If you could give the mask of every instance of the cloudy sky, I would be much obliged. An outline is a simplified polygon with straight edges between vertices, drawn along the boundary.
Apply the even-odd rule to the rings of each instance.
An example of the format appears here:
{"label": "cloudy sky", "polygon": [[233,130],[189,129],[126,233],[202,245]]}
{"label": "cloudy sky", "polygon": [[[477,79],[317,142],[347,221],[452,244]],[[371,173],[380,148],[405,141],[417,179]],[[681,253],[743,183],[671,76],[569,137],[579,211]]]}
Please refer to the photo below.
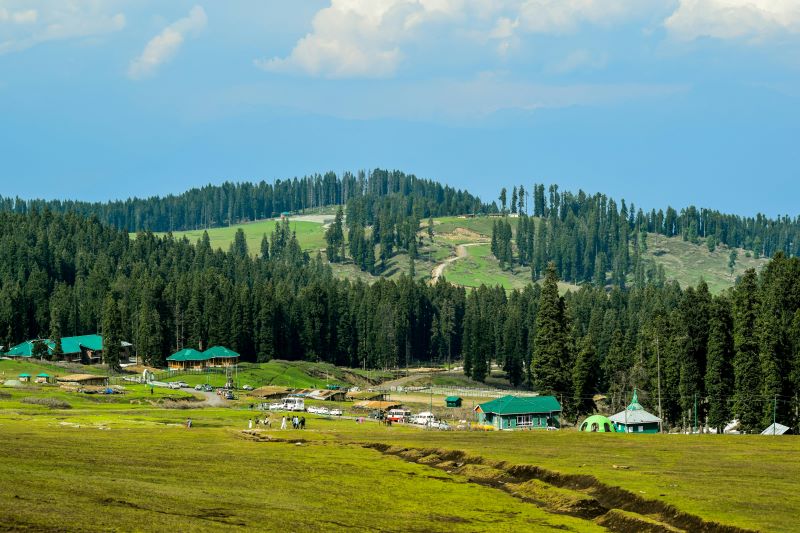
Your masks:
{"label": "cloudy sky", "polygon": [[800,3],[796,0],[337,0],[200,2],[131,0],[0,0],[0,195],[98,200],[175,192],[211,182],[284,178],[307,173],[389,167],[437,179],[491,198],[502,185],[558,182],[563,188],[605,192],[645,207],[696,204],[744,214],[797,215],[800,189]]}

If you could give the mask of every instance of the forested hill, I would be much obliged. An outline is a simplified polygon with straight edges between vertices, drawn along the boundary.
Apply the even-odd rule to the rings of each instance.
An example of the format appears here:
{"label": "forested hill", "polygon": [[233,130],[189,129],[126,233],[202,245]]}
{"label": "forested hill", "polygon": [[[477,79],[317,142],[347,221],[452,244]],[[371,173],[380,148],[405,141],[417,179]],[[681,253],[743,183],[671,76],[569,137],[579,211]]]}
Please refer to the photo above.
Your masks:
{"label": "forested hill", "polygon": [[95,216],[102,222],[129,232],[145,231],[162,232],[210,228],[275,217],[284,212],[294,212],[326,206],[346,204],[350,199],[363,196],[382,197],[397,195],[413,200],[418,218],[484,212],[492,208],[481,203],[480,199],[467,192],[401,172],[376,169],[367,174],[361,171],[357,174],[345,173],[339,177],[333,172],[277,181],[273,183],[226,182],[218,186],[211,185],[192,189],[182,194],[102,203],[67,200],[30,200],[0,197],[0,211],[20,213],[47,209],[56,213],[74,213],[86,216]]}
{"label": "forested hill", "polygon": [[[372,368],[390,368],[412,363],[463,359],[465,372],[481,382],[493,362],[503,366],[511,383],[561,395],[569,417],[592,409],[592,397],[600,391],[619,408],[626,392],[638,386],[642,403],[653,411],[660,365],[664,417],[668,425],[685,425],[696,405],[699,419],[717,427],[736,415],[747,430],[762,429],[777,411],[780,420],[797,425],[797,392],[800,387],[800,259],[777,254],[759,274],[749,269],[735,288],[714,297],[703,282],[683,290],[676,282],[646,282],[628,289],[585,286],[560,298],[555,263],[547,264],[543,283],[508,293],[499,287],[481,287],[470,292],[441,280],[432,284],[406,276],[371,284],[334,277],[330,264],[302,252],[288,221],[279,224],[270,239],[264,238],[258,255],[250,254],[243,232],[238,232],[229,251],[213,250],[207,237],[195,245],[186,240],[142,234],[132,241],[127,233],[76,215],[47,213],[0,214],[0,334],[5,346],[29,339],[101,332],[108,338],[129,340],[146,363],[163,366],[165,357],[181,347],[231,346],[247,360],[298,359]],[[106,363],[115,366],[114,353],[106,353]]]}

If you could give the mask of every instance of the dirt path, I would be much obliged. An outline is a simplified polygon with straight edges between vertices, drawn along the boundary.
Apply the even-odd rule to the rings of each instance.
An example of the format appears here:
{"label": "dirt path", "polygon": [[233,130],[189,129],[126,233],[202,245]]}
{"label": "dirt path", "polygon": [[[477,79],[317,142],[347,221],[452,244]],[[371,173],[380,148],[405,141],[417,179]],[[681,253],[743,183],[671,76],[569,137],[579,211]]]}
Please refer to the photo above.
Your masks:
{"label": "dirt path", "polygon": [[204,396],[206,402],[209,406],[216,407],[222,407],[226,405],[226,401],[219,395],[214,392],[198,391],[192,388],[182,388],[181,390],[195,394],[195,395],[200,394]]}
{"label": "dirt path", "polygon": [[442,275],[445,268],[450,264],[459,259],[467,258],[467,247],[488,244],[487,242],[480,241],[482,242],[476,242],[463,244],[456,246],[456,255],[448,258],[439,264],[432,270],[430,283],[435,284]]}

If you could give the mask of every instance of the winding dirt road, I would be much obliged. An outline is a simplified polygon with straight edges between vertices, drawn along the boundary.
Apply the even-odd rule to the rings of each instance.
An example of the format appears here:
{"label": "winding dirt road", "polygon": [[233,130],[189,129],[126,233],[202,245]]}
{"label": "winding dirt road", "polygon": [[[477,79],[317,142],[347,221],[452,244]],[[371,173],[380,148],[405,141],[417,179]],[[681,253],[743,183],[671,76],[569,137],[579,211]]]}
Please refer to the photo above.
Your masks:
{"label": "winding dirt road", "polygon": [[430,283],[435,284],[442,275],[446,267],[450,264],[459,259],[467,258],[467,252],[466,248],[468,247],[489,244],[486,242],[474,242],[458,245],[456,248],[456,255],[448,258],[436,265],[432,271]]}

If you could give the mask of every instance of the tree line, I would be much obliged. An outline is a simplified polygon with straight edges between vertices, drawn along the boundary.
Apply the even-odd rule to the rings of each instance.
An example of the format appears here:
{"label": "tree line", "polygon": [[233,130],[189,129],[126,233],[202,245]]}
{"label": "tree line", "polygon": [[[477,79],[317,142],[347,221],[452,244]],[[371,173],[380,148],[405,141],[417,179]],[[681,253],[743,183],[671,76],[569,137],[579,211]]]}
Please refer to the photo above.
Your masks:
{"label": "tree line", "polygon": [[284,212],[297,212],[320,207],[347,204],[350,199],[366,195],[376,197],[395,195],[415,199],[415,207],[423,217],[484,210],[478,198],[467,192],[398,171],[376,169],[370,172],[344,173],[340,176],[332,172],[270,182],[228,182],[191,189],[181,194],[105,202],[89,202],[69,200],[49,200],[0,197],[0,212],[24,213],[47,210],[56,213],[74,213],[86,216],[94,216],[104,223],[129,232],[147,231],[160,232],[191,230],[210,228],[275,217]]}

